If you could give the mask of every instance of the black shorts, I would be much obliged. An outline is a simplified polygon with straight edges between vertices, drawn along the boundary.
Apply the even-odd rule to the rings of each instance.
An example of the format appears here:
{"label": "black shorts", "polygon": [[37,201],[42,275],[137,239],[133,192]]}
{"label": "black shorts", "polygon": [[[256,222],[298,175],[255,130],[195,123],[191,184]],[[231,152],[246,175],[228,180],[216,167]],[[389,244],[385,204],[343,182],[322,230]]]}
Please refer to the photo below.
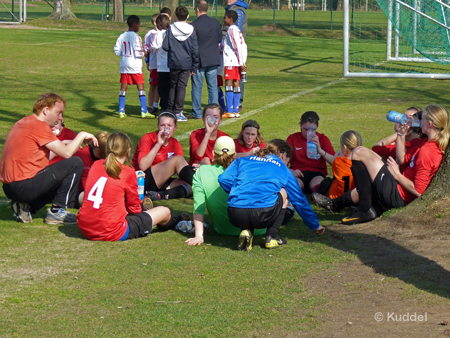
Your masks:
{"label": "black shorts", "polygon": [[151,216],[145,212],[140,212],[142,213],[131,215],[127,215],[125,218],[128,224],[129,229],[129,233],[127,239],[132,239],[146,236],[152,232],[153,228],[153,222]]}
{"label": "black shorts", "polygon": [[265,208],[240,208],[228,207],[228,214],[231,224],[238,228],[245,229],[262,229],[267,228],[273,224],[278,216],[282,209],[283,204],[283,200],[282,195],[278,192],[278,197],[274,206]]}
{"label": "black shorts", "polygon": [[306,193],[310,193],[311,191],[310,186],[309,188],[311,180],[318,176],[325,178],[326,177],[323,173],[312,171],[302,171],[302,174],[305,176],[298,178],[303,182],[304,186],[303,192]]}
{"label": "black shorts", "polygon": [[174,178],[169,178],[169,180],[163,184],[164,185],[160,188],[158,187],[155,181],[151,170],[153,168],[149,167],[145,172],[145,192],[148,191],[155,191],[157,192],[162,190],[166,190],[170,183],[176,179]]}
{"label": "black shorts", "polygon": [[377,196],[378,201],[386,208],[390,209],[395,208],[403,207],[408,204],[402,199],[397,187],[398,182],[397,182],[389,171],[386,164],[384,164],[378,173],[373,182],[373,192],[374,196]]}

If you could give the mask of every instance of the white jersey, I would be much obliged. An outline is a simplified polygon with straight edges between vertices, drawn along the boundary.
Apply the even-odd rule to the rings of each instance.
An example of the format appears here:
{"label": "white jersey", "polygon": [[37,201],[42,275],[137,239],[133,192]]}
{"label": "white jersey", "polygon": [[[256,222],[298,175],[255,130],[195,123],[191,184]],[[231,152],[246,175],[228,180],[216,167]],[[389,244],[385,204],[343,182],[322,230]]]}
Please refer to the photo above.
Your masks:
{"label": "white jersey", "polygon": [[149,68],[150,70],[158,68],[157,67],[157,57],[156,53],[151,51],[150,47],[151,43],[155,38],[157,34],[157,30],[153,29],[152,29],[145,35],[144,42],[144,51],[148,51],[149,53]]}
{"label": "white jersey", "polygon": [[157,31],[157,33],[150,46],[150,48],[152,52],[156,52],[157,60],[157,71],[160,72],[169,72],[170,70],[168,67],[167,58],[168,53],[162,49],[162,44],[164,39],[166,35],[166,30],[160,30],[162,31]]}
{"label": "white jersey", "polygon": [[225,36],[223,43],[223,66],[226,67],[234,66],[235,67],[241,66],[245,64],[247,60],[247,46],[244,40],[242,33],[236,25],[231,25],[228,30]]}
{"label": "white jersey", "polygon": [[141,37],[133,31],[127,31],[120,35],[115,44],[114,49],[115,55],[121,56],[120,69],[120,73],[125,74],[137,74],[142,73],[142,58],[144,54]]}

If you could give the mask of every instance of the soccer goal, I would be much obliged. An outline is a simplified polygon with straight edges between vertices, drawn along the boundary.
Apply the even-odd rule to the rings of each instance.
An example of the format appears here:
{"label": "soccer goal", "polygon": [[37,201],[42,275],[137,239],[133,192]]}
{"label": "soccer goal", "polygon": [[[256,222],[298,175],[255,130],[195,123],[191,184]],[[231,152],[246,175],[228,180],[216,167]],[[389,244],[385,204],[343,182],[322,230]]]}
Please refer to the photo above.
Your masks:
{"label": "soccer goal", "polygon": [[[5,24],[19,24],[26,21],[27,15],[27,0],[23,0],[15,1],[14,0],[8,1],[4,0],[0,0],[0,23]],[[17,11],[17,1],[19,5],[18,8],[18,14]]]}
{"label": "soccer goal", "polygon": [[450,7],[447,3],[440,0],[344,0],[344,77],[398,77],[421,78],[436,78],[445,79],[450,78]]}

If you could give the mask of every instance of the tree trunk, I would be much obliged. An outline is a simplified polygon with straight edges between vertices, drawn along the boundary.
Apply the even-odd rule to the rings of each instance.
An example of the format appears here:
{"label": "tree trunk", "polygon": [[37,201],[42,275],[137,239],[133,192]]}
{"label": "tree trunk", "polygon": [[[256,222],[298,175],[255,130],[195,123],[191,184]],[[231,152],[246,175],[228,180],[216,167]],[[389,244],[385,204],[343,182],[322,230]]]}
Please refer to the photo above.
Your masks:
{"label": "tree trunk", "polygon": [[118,22],[124,22],[123,7],[123,0],[113,0],[113,21]]}
{"label": "tree trunk", "polygon": [[[177,20],[176,18],[175,11],[179,4],[179,0],[163,0],[162,3],[162,7],[166,7],[170,8],[172,12],[171,23],[175,22]],[[195,20],[195,12],[190,11],[190,19],[187,19],[190,21]]]}
{"label": "tree trunk", "polygon": [[56,0],[54,3],[54,7],[53,11],[49,17],[54,20],[67,20],[76,19],[76,17],[73,11],[73,4],[72,0]]}

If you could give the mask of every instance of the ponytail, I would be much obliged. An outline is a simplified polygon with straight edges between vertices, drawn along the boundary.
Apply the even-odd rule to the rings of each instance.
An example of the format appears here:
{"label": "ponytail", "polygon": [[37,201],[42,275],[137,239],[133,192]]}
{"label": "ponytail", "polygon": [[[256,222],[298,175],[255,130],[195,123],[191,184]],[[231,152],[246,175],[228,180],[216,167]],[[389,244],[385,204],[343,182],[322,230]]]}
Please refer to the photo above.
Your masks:
{"label": "ponytail", "polygon": [[117,132],[110,135],[107,141],[106,148],[106,157],[104,166],[106,172],[109,176],[113,178],[118,179],[122,170],[122,165],[118,162],[117,157],[121,157],[126,156],[126,161],[130,162],[129,154],[129,150],[131,147],[131,142],[128,136],[121,132]]}
{"label": "ponytail", "polygon": [[286,153],[287,157],[291,159],[292,150],[291,146],[285,141],[280,139],[275,139],[271,141],[270,141],[265,148],[260,149],[256,154],[256,156],[260,157],[264,157],[270,154],[273,154],[279,157],[282,153]]}
{"label": "ponytail", "polygon": [[443,106],[435,104],[431,104],[425,108],[421,118],[432,123],[433,127],[437,130],[437,134],[435,140],[434,140],[442,152],[445,153],[449,142],[450,135],[450,131],[448,127],[449,118],[447,110]]}
{"label": "ponytail", "polygon": [[234,159],[234,153],[231,155],[226,152],[224,152],[220,155],[219,155],[215,153],[214,154],[213,164],[216,164],[223,167],[225,169],[227,169]]}

